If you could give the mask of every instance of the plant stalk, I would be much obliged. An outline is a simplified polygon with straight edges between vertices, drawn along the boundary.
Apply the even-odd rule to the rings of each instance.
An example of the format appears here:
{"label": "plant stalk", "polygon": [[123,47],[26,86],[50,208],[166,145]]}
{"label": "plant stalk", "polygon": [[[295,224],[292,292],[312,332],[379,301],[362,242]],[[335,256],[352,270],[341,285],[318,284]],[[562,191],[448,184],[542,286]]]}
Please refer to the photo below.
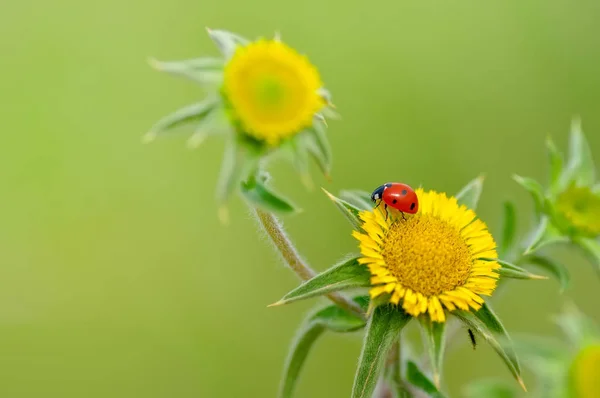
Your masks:
{"label": "plant stalk", "polygon": [[[282,225],[279,221],[273,214],[255,207],[253,207],[255,215],[261,226],[268,236],[291,270],[303,281],[307,281],[314,277],[317,273],[303,260],[284,230]],[[338,293],[331,293],[327,295],[330,300],[342,308],[353,314],[365,319],[365,315],[360,306],[345,296]]]}

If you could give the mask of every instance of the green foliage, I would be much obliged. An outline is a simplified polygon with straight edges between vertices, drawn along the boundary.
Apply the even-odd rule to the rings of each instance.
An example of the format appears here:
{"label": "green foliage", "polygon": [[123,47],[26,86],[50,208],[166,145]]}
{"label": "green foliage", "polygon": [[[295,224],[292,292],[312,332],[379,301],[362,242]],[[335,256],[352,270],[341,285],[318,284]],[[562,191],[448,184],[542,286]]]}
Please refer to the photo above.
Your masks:
{"label": "green foliage", "polygon": [[545,199],[544,192],[543,188],[540,183],[531,178],[514,175],[513,178],[517,183],[527,190],[527,191],[531,196],[534,202],[535,206],[535,210],[537,214],[543,213],[545,209]]}
{"label": "green foliage", "polygon": [[427,317],[421,317],[419,318],[425,349],[428,353],[433,372],[435,385],[439,388],[441,380],[442,369],[445,349],[445,338],[446,322],[433,322]]}
{"label": "green foliage", "polygon": [[578,237],[574,239],[573,243],[579,248],[595,267],[595,268],[600,276],[600,243],[597,239],[593,239],[584,237]]}
{"label": "green foliage", "polygon": [[503,257],[510,254],[514,246],[516,237],[516,210],[515,206],[513,202],[508,201],[504,203],[503,212],[503,216],[502,237],[499,249],[499,253],[501,257]]}
{"label": "green foliage", "polygon": [[464,187],[455,195],[459,203],[466,206],[471,209],[476,210],[483,188],[484,176],[480,176],[470,182]]}
{"label": "green foliage", "polygon": [[565,266],[561,263],[551,258],[539,255],[530,255],[523,258],[522,262],[528,264],[533,264],[538,267],[546,271],[555,277],[559,281],[560,285],[561,292],[564,292],[568,287],[570,283],[570,276],[569,272]]}
{"label": "green foliage", "polygon": [[281,299],[271,306],[282,305],[338,291],[370,286],[370,279],[371,275],[367,267],[358,263],[358,257],[354,257],[350,259],[345,260],[314,277],[288,293]]}
{"label": "green foliage", "polygon": [[413,361],[408,361],[407,364],[406,375],[406,379],[414,386],[426,393],[428,397],[433,398],[442,398],[444,397],[435,385],[419,368]]}
{"label": "green foliage", "polygon": [[344,216],[350,223],[354,229],[358,231],[362,230],[362,223],[359,216],[360,209],[353,205],[333,195],[324,189],[323,190],[341,212]]}
{"label": "green foliage", "polygon": [[[317,339],[327,330],[340,333],[352,332],[363,328],[366,324],[363,319],[344,310],[335,305],[331,305],[316,312],[308,316],[298,332],[290,347],[290,351],[284,367],[283,375],[280,386],[279,395],[280,398],[291,398],[304,364],[309,353]],[[364,306],[369,298],[359,297],[354,300]]]}
{"label": "green foliage", "polygon": [[368,323],[354,381],[351,398],[369,398],[371,397],[384,366],[384,363],[390,349],[394,343],[399,337],[402,329],[412,318],[398,307],[389,305],[387,306],[380,306],[375,309],[373,314]]}
{"label": "green foliage", "polygon": [[371,200],[371,194],[365,191],[359,190],[344,190],[339,193],[341,198],[357,208],[361,210],[373,210],[374,204]]}
{"label": "green foliage", "polygon": [[252,205],[276,213],[293,213],[298,211],[296,207],[287,199],[282,197],[268,188],[265,183],[251,176],[251,178],[246,182],[242,183],[241,192],[243,197],[247,199]]}
{"label": "green foliage", "polygon": [[568,186],[572,181],[578,185],[583,186],[590,186],[594,184],[595,180],[595,166],[593,160],[592,153],[588,143],[582,131],[580,120],[576,119],[572,122],[569,146],[569,161],[563,174],[564,186]]}
{"label": "green foliage", "polygon": [[497,261],[502,267],[498,271],[501,277],[505,277],[515,279],[527,279],[531,280],[536,279],[547,279],[547,277],[542,276],[531,273],[525,269],[517,266],[507,261],[502,260],[498,259],[483,259],[489,261]]}

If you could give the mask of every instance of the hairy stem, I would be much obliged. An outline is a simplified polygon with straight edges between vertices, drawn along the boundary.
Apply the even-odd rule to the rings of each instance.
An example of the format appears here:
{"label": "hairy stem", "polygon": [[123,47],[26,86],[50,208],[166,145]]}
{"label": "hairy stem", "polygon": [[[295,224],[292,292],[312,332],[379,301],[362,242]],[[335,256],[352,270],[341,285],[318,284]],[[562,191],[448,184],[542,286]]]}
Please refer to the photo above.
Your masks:
{"label": "hairy stem", "polygon": [[[280,222],[273,214],[254,207],[254,213],[264,231],[265,231],[280,254],[291,270],[296,273],[301,280],[306,281],[314,277],[316,273],[301,257],[291,241],[288,237]],[[331,293],[326,296],[340,307],[364,319],[365,315],[361,308],[357,304],[346,297],[338,293]]]}

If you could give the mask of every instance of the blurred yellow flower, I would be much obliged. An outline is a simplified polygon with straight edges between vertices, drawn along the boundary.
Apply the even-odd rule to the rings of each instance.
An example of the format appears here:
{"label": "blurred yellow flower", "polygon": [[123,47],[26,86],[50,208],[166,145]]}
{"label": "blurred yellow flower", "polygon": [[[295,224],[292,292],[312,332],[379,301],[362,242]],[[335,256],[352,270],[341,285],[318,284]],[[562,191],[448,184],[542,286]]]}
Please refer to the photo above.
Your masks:
{"label": "blurred yellow flower", "polygon": [[265,141],[271,145],[275,145],[283,139],[294,135],[304,128],[312,125],[314,115],[326,104],[318,91],[323,86],[318,72],[305,56],[278,40],[259,40],[244,46],[239,46],[224,70],[224,92],[232,108],[234,118],[240,123],[244,132],[261,141]]}
{"label": "blurred yellow flower", "polygon": [[476,214],[471,210],[459,205],[456,198],[432,191],[426,192],[418,188],[417,193],[420,205],[420,211],[414,215],[399,216],[394,214],[385,215],[381,207],[360,213],[363,232],[354,231],[353,236],[359,240],[362,256],[358,262],[367,265],[372,275],[370,294],[372,298],[387,294],[391,303],[398,304],[402,299],[402,306],[406,312],[415,317],[427,313],[433,321],[442,322],[446,319],[444,309],[478,310],[484,301],[480,295],[491,295],[496,287],[500,265],[496,262],[482,259],[497,259],[496,243],[483,222],[476,218]]}
{"label": "blurred yellow flower", "polygon": [[600,235],[600,195],[593,193],[590,187],[578,187],[573,185],[568,188],[558,196],[556,207],[558,211],[573,227],[587,235],[594,236]]}
{"label": "blurred yellow flower", "polygon": [[600,384],[599,380],[600,374],[600,344],[585,347],[576,357],[571,366],[570,373],[570,386],[576,397],[585,398],[595,398],[600,397]]}

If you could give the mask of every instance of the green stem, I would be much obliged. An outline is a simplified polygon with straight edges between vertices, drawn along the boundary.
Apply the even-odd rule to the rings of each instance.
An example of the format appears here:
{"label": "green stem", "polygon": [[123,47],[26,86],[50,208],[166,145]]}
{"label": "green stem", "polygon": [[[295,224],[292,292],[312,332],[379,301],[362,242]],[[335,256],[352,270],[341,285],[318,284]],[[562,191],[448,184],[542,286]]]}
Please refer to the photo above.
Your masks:
{"label": "green stem", "polygon": [[[316,272],[303,260],[286,233],[278,219],[272,214],[258,208],[253,207],[255,215],[263,229],[267,234],[276,248],[283,258],[285,262],[289,267],[301,280],[306,281],[316,276]],[[333,302],[343,309],[364,319],[365,315],[361,308],[354,302],[348,298],[338,293],[331,293],[326,296]]]}

